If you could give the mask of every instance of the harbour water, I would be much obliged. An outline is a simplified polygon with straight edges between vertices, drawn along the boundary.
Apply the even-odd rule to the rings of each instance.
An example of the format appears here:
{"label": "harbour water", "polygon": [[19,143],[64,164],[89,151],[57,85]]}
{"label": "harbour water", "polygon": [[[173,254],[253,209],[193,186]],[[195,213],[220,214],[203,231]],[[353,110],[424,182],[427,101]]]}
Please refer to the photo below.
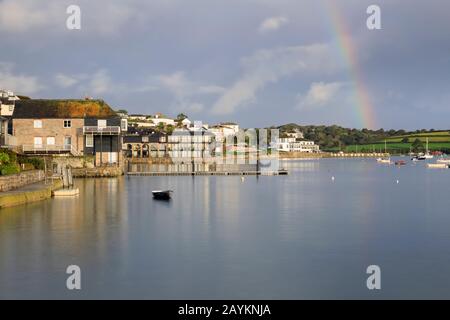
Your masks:
{"label": "harbour water", "polygon": [[[0,210],[0,298],[127,298],[150,299],[246,299],[359,298],[366,299],[389,298],[450,298],[450,196],[450,170],[429,170],[421,162],[400,167],[377,164],[374,159],[318,159],[283,161],[283,167],[289,170],[289,175],[269,177],[205,176],[130,177],[76,180],[81,195],[73,198],[57,198],[17,207]],[[79,265],[82,273],[82,289],[71,291],[66,289],[66,268],[70,265]],[[370,265],[380,265],[382,290],[369,291],[366,286],[366,268]],[[153,200],[150,193],[155,189],[174,189],[173,200],[166,202]]]}

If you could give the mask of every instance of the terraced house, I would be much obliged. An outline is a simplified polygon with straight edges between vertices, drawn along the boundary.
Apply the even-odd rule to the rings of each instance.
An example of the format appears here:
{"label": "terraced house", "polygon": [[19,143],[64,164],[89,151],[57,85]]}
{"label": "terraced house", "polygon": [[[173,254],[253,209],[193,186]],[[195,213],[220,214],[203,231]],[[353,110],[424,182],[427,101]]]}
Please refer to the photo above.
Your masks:
{"label": "terraced house", "polygon": [[11,118],[13,139],[14,143],[11,147],[25,154],[35,154],[85,156],[94,156],[96,166],[109,165],[119,165],[122,159],[121,151],[122,143],[122,132],[127,130],[127,121],[120,118],[103,100],[45,100],[27,99],[16,101]]}

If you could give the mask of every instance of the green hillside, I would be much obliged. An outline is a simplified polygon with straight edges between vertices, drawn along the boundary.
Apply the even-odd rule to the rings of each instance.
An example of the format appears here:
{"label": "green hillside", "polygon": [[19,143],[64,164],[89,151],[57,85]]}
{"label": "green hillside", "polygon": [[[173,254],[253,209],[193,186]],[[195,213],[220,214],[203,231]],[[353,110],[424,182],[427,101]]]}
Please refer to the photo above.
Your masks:
{"label": "green hillside", "polygon": [[337,125],[325,126],[321,125],[317,126],[313,125],[302,126],[294,123],[291,123],[276,127],[271,127],[280,129],[280,136],[284,137],[289,133],[299,129],[304,135],[304,139],[313,141],[320,146],[321,150],[326,151],[362,152],[385,151],[385,142],[387,151],[391,153],[407,153],[411,151],[419,152],[425,150],[426,139],[429,138],[429,151],[441,151],[446,153],[450,153],[450,131],[446,130],[429,130],[423,129],[409,132],[405,130],[386,130],[382,129],[376,130],[365,129],[345,128]]}
{"label": "green hillside", "polygon": [[[450,153],[450,132],[446,131],[437,131],[435,132],[428,132],[407,134],[389,137],[372,143],[356,145],[349,145],[340,149],[345,152],[380,152],[385,150],[385,140],[386,142],[386,147],[387,151],[394,154],[399,153],[407,153],[411,151],[425,151],[427,137],[429,142],[428,147],[429,151],[441,151],[445,153]],[[339,151],[339,148],[333,148],[328,151]],[[417,141],[421,141],[420,145]]]}

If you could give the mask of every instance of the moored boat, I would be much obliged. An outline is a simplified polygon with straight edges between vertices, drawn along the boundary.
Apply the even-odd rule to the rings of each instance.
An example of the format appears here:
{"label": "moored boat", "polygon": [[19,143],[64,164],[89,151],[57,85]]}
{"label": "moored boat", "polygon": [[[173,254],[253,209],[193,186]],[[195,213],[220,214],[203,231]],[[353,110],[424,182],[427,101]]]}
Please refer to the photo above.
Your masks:
{"label": "moored boat", "polygon": [[152,191],[153,198],[156,199],[165,200],[169,200],[171,197],[172,190],[156,190]]}
{"label": "moored boat", "polygon": [[450,159],[444,158],[440,158],[442,159],[438,159],[437,162],[438,163],[446,164],[450,164]]}
{"label": "moored boat", "polygon": [[378,163],[387,164],[391,164],[391,162],[390,158],[378,158],[377,161]]}
{"label": "moored boat", "polygon": [[428,163],[427,166],[428,168],[443,169],[449,168],[449,165],[444,163]]}
{"label": "moored boat", "polygon": [[395,165],[399,166],[404,165],[406,165],[406,161],[402,160],[397,160],[399,161],[395,161]]}

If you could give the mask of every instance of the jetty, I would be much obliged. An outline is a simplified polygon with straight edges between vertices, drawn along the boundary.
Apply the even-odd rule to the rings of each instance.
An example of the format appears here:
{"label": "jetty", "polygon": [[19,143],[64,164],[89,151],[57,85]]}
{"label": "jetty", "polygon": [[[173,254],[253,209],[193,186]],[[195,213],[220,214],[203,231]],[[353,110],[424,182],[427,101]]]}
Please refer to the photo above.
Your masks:
{"label": "jetty", "polygon": [[19,188],[10,191],[2,192],[0,195],[0,208],[5,208],[43,200],[51,198],[54,191],[62,188],[63,184],[62,180],[55,180],[47,183],[45,182],[40,182],[32,184]]}
{"label": "jetty", "polygon": [[282,170],[268,171],[205,171],[183,172],[127,172],[127,176],[243,176],[247,175],[252,176],[270,176],[287,175],[288,171],[283,169]]}

